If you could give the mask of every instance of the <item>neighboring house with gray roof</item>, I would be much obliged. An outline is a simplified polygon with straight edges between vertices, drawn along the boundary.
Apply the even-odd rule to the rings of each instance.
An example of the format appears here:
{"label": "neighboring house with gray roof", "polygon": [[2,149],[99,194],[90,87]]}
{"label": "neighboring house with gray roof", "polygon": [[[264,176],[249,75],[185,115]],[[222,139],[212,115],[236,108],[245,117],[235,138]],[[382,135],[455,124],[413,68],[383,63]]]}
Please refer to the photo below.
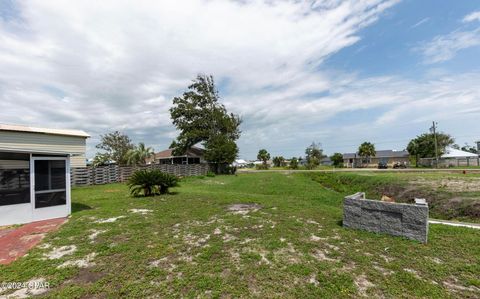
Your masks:
{"label": "neighboring house with gray roof", "polygon": [[387,150],[377,150],[375,156],[367,159],[358,155],[358,153],[344,153],[343,156],[344,163],[344,167],[350,168],[363,167],[377,167],[380,162],[385,162],[390,168],[396,162],[409,164],[409,155],[408,151],[402,150],[403,151]]}
{"label": "neighboring house with gray roof", "polygon": [[201,148],[193,146],[189,149],[182,155],[177,156],[173,155],[173,149],[168,149],[154,154],[153,158],[147,159],[147,165],[152,163],[157,164],[196,164],[207,163],[204,158],[205,150]]}

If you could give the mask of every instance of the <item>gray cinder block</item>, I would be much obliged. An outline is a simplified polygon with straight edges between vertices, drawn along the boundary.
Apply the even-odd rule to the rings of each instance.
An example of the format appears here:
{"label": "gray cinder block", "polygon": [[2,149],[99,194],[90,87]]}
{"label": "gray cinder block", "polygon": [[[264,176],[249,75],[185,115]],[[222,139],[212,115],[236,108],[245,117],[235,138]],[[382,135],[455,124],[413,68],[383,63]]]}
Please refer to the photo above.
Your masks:
{"label": "gray cinder block", "polygon": [[401,236],[418,241],[423,243],[427,243],[428,231],[428,205],[425,201],[419,200],[417,204],[394,203],[365,199],[365,193],[361,192],[344,197],[344,206],[343,225],[346,227],[365,230],[378,233],[384,233],[396,236]]}

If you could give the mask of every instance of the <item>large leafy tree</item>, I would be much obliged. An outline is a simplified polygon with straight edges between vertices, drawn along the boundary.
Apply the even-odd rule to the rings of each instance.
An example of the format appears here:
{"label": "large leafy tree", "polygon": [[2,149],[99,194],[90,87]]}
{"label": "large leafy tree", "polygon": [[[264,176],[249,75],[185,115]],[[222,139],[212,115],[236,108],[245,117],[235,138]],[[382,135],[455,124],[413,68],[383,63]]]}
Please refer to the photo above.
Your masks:
{"label": "large leafy tree", "polygon": [[312,142],[312,144],[306,148],[305,153],[306,155],[307,165],[306,165],[308,169],[313,169],[319,165],[322,158],[326,156],[323,155],[323,150],[321,147],[321,145],[314,142]]}
{"label": "large leafy tree", "polygon": [[[239,128],[241,121],[239,116],[232,113],[228,113],[224,105],[219,102],[219,94],[215,86],[214,80],[212,76],[198,75],[182,96],[173,98],[173,105],[170,109],[171,117],[174,125],[180,132],[178,136],[172,143],[170,147],[175,155],[183,155],[189,148],[198,143],[202,143],[207,152],[205,157],[208,162],[215,163],[225,163],[229,164],[233,162],[238,152],[237,146],[235,142],[240,136],[241,132]],[[228,153],[223,151],[228,150]]]}
{"label": "large leafy tree", "polygon": [[364,142],[359,146],[358,151],[358,155],[364,159],[364,160],[369,161],[370,157],[375,157],[376,153],[376,150],[374,144],[369,142]]}
{"label": "large leafy tree", "polygon": [[340,153],[334,153],[330,158],[333,164],[333,166],[338,167],[343,167],[343,155]]}
{"label": "large leafy tree", "polygon": [[132,165],[142,164],[146,164],[146,160],[151,157],[154,153],[154,152],[153,148],[149,147],[148,147],[142,142],[137,146],[127,152],[127,164]]}
{"label": "large leafy tree", "polygon": [[101,142],[95,146],[99,149],[105,151],[104,158],[108,158],[108,160],[114,161],[120,165],[126,165],[128,160],[128,156],[127,155],[128,151],[134,148],[134,146],[128,136],[117,131],[101,135]]}
{"label": "large leafy tree", "polygon": [[[425,133],[418,136],[410,141],[407,147],[407,151],[408,151],[410,155],[415,157],[416,162],[417,166],[419,158],[433,158],[436,156],[435,149],[435,135],[432,133]],[[437,155],[440,156],[444,154],[446,147],[454,144],[454,139],[450,135],[440,132],[436,133],[437,145]]]}

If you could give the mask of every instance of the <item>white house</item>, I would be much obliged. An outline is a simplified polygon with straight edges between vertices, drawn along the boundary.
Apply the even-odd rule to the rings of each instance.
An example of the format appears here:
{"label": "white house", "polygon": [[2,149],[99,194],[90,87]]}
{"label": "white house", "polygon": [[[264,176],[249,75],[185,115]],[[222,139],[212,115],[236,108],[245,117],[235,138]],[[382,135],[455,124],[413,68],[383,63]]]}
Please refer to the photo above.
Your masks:
{"label": "white house", "polygon": [[473,153],[449,147],[445,151],[445,152],[441,157],[440,161],[441,165],[449,167],[454,166],[480,166],[480,159],[478,154]]}
{"label": "white house", "polygon": [[25,223],[42,220],[69,216],[71,212],[70,183],[70,167],[85,167],[85,161],[86,139],[90,136],[83,131],[71,130],[48,129],[14,125],[0,125],[0,226]]}
{"label": "white house", "polygon": [[245,167],[249,164],[246,160],[242,159],[236,159],[232,164],[233,166],[238,167],[240,168]]}
{"label": "white house", "polygon": [[480,156],[477,154],[449,147],[445,149],[445,154],[442,155],[441,158],[447,159],[468,158],[477,158]]}

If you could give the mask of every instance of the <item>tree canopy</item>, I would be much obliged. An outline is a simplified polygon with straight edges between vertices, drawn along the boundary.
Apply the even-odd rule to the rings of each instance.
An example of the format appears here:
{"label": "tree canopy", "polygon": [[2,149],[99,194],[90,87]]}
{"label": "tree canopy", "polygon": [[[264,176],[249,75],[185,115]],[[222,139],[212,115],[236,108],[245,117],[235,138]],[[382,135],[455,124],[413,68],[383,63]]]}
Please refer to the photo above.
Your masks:
{"label": "tree canopy", "polygon": [[[433,133],[425,133],[418,136],[410,141],[407,147],[407,151],[408,151],[410,155],[415,156],[417,160],[420,158],[435,158],[435,137]],[[437,153],[439,157],[444,154],[446,148],[454,143],[454,139],[450,135],[440,132],[436,133],[437,143]]]}
{"label": "tree canopy", "polygon": [[173,107],[170,108],[170,112],[173,123],[180,133],[171,146],[177,154],[182,154],[191,147],[200,142],[207,142],[211,136],[223,135],[228,139],[235,141],[240,137],[240,133],[239,127],[241,123],[240,117],[232,113],[229,114],[223,104],[219,103],[219,95],[212,76],[198,75],[185,93],[180,97],[173,98]]}
{"label": "tree canopy", "polygon": [[129,165],[146,164],[146,162],[147,158],[151,157],[154,153],[153,149],[150,147],[146,147],[146,145],[142,142],[137,146],[127,152],[127,164]]}
{"label": "tree canopy", "polygon": [[270,158],[270,153],[265,149],[260,149],[257,155],[257,159],[263,161],[261,162],[265,165],[267,165],[267,162]]}
{"label": "tree canopy", "polygon": [[275,156],[277,157],[273,157],[272,161],[275,167],[280,167],[285,166],[285,158],[282,156]]}
{"label": "tree canopy", "polygon": [[292,169],[297,169],[298,167],[298,159],[296,157],[292,157],[290,161],[290,163],[289,167]]}
{"label": "tree canopy", "polygon": [[102,160],[107,160],[114,161],[120,165],[126,165],[128,160],[128,156],[127,155],[128,151],[134,148],[134,146],[128,136],[118,131],[117,131],[101,135],[101,142],[95,146],[99,149],[106,151],[102,156]]}
{"label": "tree canopy", "polygon": [[333,164],[333,166],[338,167],[343,167],[343,155],[340,153],[334,153],[330,158]]}
{"label": "tree canopy", "polygon": [[312,143],[312,144],[306,148],[305,152],[306,156],[307,164],[307,168],[312,169],[316,167],[320,164],[321,159],[325,157],[323,154],[323,149],[321,148],[321,144],[313,142]]}
{"label": "tree canopy", "polygon": [[215,86],[214,80],[212,76],[198,75],[182,96],[173,98],[173,105],[170,109],[170,112],[173,124],[180,133],[170,146],[173,150],[173,155],[181,155],[194,145],[198,143],[202,143],[206,150],[205,159],[212,163],[232,163],[235,159],[238,153],[238,149],[235,142],[240,136],[241,132],[239,128],[241,121],[239,116],[232,113],[228,113],[224,105],[219,102],[219,94]]}
{"label": "tree canopy", "polygon": [[376,153],[376,150],[374,144],[369,142],[364,142],[359,146],[358,151],[359,156],[360,156],[367,159],[371,157],[375,157]]}

